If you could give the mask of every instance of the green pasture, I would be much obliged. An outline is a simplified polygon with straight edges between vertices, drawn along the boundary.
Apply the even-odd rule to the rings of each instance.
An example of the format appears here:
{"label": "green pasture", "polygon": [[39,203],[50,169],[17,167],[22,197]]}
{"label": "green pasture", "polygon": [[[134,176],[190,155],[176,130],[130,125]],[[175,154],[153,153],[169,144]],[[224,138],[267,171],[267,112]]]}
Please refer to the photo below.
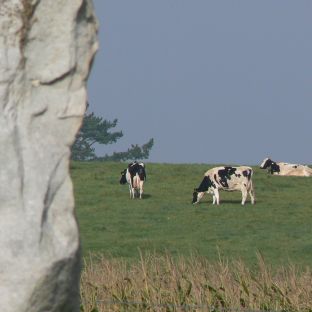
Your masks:
{"label": "green pasture", "polygon": [[257,263],[257,253],[261,253],[266,261],[273,265],[293,263],[301,266],[312,265],[312,178],[300,177],[281,177],[268,175],[266,171],[254,167],[254,185],[256,196],[256,204],[251,206],[249,198],[245,206],[241,206],[241,192],[220,192],[220,206],[211,205],[212,197],[207,194],[199,205],[191,205],[193,188],[199,185],[204,173],[213,165],[201,164],[146,164],[147,180],[145,184],[144,199],[129,199],[128,185],[119,185],[120,171],[126,168],[126,164],[120,163],[94,162],[87,163],[73,162],[71,168],[76,204],[76,213],[80,229],[83,254],[98,252],[117,258],[124,258],[130,261],[139,258],[139,251],[157,253],[169,253],[173,256],[188,256],[194,254],[216,260],[221,256],[230,259],[240,259],[249,264]]}

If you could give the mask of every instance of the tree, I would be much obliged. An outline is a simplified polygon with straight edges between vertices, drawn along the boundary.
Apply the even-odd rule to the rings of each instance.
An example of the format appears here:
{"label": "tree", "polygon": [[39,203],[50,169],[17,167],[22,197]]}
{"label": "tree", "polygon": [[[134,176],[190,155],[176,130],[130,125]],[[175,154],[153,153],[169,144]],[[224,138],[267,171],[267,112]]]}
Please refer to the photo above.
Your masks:
{"label": "tree", "polygon": [[93,145],[96,143],[103,144],[110,144],[115,142],[124,135],[122,132],[109,132],[110,129],[116,127],[117,123],[117,118],[113,122],[102,119],[104,118],[95,116],[93,112],[89,113],[85,113],[82,126],[80,130],[72,147],[72,160],[93,160],[97,158]]}
{"label": "tree", "polygon": [[146,159],[149,157],[149,153],[154,143],[153,137],[145,144],[141,147],[137,145],[138,144],[134,145],[132,143],[131,148],[130,148],[125,152],[115,152],[111,155],[106,155],[103,157],[99,157],[98,159],[106,161],[120,161],[133,160]]}
{"label": "tree", "polygon": [[87,160],[120,161],[133,160],[146,159],[149,157],[149,153],[155,140],[151,139],[141,147],[137,145],[133,145],[125,152],[116,152],[111,155],[106,155],[103,157],[97,157],[93,145],[96,143],[105,145],[114,143],[123,136],[122,131],[110,132],[111,129],[116,127],[118,120],[109,121],[95,115],[93,112],[89,113],[85,112],[82,126],[71,149],[72,153],[72,159],[75,160],[85,161]]}

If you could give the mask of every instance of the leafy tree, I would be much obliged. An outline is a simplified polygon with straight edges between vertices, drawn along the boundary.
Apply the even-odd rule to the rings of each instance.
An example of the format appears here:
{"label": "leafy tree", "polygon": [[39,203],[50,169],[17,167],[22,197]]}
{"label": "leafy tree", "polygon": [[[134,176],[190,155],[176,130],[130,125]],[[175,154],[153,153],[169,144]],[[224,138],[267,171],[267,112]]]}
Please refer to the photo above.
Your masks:
{"label": "leafy tree", "polygon": [[116,127],[118,120],[109,121],[97,116],[93,112],[89,113],[85,113],[82,126],[72,147],[72,159],[74,160],[87,161],[85,160],[121,161],[132,160],[147,159],[154,142],[153,138],[141,147],[137,145],[133,145],[125,152],[116,152],[111,155],[106,155],[103,157],[97,157],[93,145],[96,143],[105,145],[114,143],[123,136],[122,131],[112,132],[110,130]]}
{"label": "leafy tree", "polygon": [[103,157],[98,158],[98,159],[106,161],[120,161],[133,160],[146,159],[149,157],[149,153],[154,143],[153,137],[145,144],[141,147],[137,145],[138,144],[134,145],[132,143],[131,148],[130,148],[125,152],[115,152],[111,155],[106,155]]}

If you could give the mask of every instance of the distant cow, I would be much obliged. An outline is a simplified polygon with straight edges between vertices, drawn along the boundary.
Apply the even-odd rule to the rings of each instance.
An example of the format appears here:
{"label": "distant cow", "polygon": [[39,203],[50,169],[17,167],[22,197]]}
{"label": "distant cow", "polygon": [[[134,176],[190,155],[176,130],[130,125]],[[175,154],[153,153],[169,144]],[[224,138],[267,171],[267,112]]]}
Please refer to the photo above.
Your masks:
{"label": "distant cow", "polygon": [[242,191],[242,200],[241,204],[244,205],[247,198],[248,192],[251,199],[251,203],[254,204],[255,200],[252,179],[253,172],[252,168],[245,166],[234,167],[230,166],[226,166],[224,167],[216,167],[211,169],[206,172],[202,181],[198,188],[194,189],[192,204],[196,204],[201,200],[205,193],[209,193],[213,195],[213,204],[219,205],[219,190],[232,191]]}
{"label": "distant cow", "polygon": [[267,169],[269,173],[270,173],[274,175],[289,176],[312,176],[312,169],[305,165],[297,164],[293,164],[282,162],[275,162],[268,158],[265,158],[261,164],[260,167],[262,169]]}
{"label": "distant cow", "polygon": [[120,184],[124,184],[128,183],[129,185],[130,198],[135,198],[138,193],[139,193],[139,198],[142,199],[144,181],[146,180],[146,176],[145,167],[144,163],[139,163],[135,161],[129,164],[127,169],[123,170],[121,174]]}

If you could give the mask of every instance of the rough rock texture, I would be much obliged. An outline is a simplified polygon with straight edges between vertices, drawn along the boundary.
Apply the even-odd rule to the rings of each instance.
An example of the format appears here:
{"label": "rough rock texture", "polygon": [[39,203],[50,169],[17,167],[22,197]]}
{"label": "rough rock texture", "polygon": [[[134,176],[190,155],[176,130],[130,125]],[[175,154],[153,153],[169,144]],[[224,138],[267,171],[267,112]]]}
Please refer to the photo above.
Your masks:
{"label": "rough rock texture", "polygon": [[63,311],[79,311],[79,236],[75,217],[72,184],[69,174],[70,147],[81,123],[86,104],[86,83],[93,58],[98,46],[97,39],[97,25],[91,0],[0,0],[0,168],[0,312]]}

